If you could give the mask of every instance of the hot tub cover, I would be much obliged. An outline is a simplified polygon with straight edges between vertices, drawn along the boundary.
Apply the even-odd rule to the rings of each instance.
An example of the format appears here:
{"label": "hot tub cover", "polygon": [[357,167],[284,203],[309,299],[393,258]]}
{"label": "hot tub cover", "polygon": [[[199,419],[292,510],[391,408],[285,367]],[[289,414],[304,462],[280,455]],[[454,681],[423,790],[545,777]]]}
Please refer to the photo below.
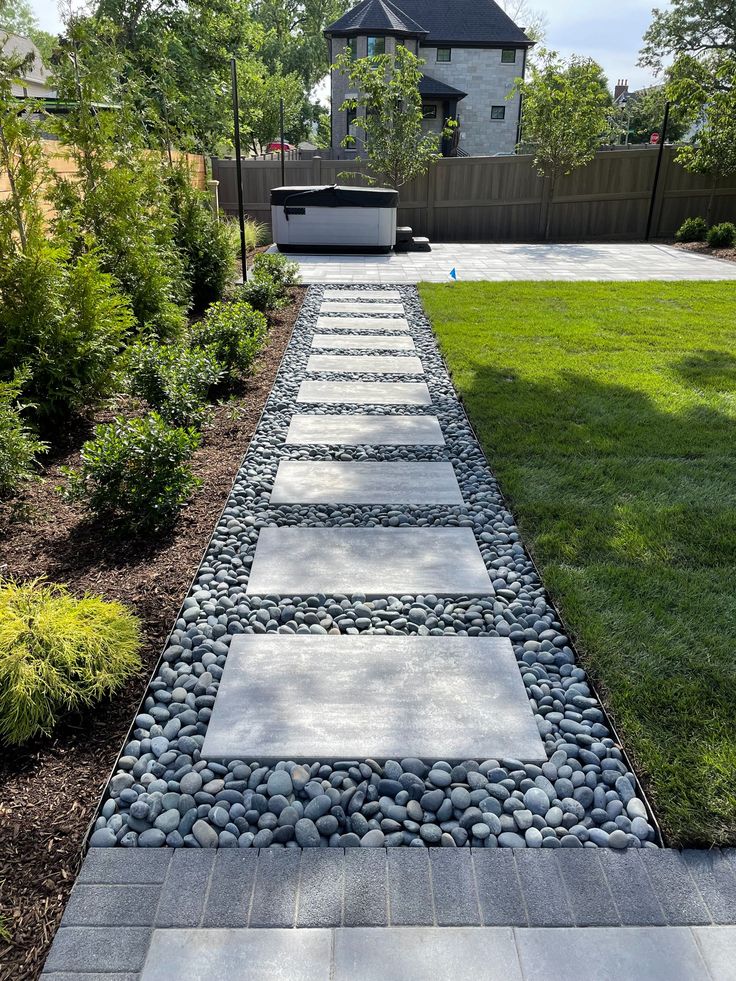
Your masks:
{"label": "hot tub cover", "polygon": [[399,201],[399,192],[391,188],[358,187],[335,185],[326,186],[300,186],[275,188],[271,190],[271,206],[312,206],[336,208],[343,207],[384,208],[397,208]]}

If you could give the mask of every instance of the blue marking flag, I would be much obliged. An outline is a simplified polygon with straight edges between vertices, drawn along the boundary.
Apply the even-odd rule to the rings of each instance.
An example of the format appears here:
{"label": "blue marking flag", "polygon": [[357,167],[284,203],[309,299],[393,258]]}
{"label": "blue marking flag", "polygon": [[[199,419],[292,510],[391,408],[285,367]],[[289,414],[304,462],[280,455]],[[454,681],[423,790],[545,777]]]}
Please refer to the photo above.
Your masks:
{"label": "blue marking flag", "polygon": [[457,281],[458,277],[457,276],[457,272],[456,268],[453,268],[450,273],[450,277],[455,281]]}

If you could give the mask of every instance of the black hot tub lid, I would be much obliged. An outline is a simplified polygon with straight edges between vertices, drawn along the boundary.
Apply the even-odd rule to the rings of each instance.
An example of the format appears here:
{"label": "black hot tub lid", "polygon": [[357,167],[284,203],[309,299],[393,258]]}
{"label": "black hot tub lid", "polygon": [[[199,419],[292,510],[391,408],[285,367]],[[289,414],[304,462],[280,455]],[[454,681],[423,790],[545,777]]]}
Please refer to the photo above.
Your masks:
{"label": "black hot tub lid", "polygon": [[306,186],[280,187],[271,190],[271,206],[308,206],[333,207],[396,208],[399,202],[399,192],[390,188],[358,187],[336,185]]}

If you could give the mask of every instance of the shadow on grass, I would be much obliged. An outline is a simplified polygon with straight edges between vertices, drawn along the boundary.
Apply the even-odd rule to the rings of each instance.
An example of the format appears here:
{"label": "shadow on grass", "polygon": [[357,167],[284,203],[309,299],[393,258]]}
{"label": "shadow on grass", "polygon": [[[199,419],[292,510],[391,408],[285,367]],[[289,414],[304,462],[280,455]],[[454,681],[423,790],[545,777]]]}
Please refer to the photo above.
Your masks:
{"label": "shadow on grass", "polygon": [[700,389],[706,388],[726,392],[736,391],[736,357],[729,352],[716,350],[696,352],[684,358],[674,367],[685,383]]}

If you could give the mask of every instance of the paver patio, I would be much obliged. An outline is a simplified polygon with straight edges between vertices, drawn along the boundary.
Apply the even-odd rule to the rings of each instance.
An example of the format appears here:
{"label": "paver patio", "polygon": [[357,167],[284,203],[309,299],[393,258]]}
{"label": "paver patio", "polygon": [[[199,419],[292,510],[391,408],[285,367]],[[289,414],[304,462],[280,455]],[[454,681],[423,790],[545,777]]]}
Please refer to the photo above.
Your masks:
{"label": "paver patio", "polygon": [[289,256],[299,263],[303,280],[308,283],[374,284],[415,284],[423,281],[438,282],[449,281],[451,270],[456,269],[458,279],[479,281],[528,280],[570,280],[633,281],[645,279],[662,280],[701,280],[736,279],[736,264],[658,244],[628,243],[565,244],[456,244],[438,243],[433,245],[431,253],[411,253],[382,256],[310,255]]}

